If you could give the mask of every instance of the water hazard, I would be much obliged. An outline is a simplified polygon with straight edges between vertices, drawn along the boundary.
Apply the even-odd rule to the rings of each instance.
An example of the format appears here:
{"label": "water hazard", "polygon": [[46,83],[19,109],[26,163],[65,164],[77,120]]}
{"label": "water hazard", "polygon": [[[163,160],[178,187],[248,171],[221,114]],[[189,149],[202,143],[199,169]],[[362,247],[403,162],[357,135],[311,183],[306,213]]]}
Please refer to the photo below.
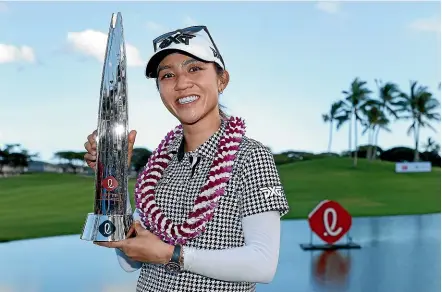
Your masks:
{"label": "water hazard", "polygon": [[[409,292],[423,291],[428,292],[439,292],[441,288],[440,278],[441,272],[440,261],[441,257],[440,214],[432,215],[361,218],[354,218],[351,233],[352,240],[362,245],[360,250],[343,250],[335,252],[303,251],[298,244],[310,242],[310,235],[307,222],[303,220],[283,221],[283,231],[279,265],[276,277],[272,283],[267,285],[258,285],[258,292],[268,292],[272,291],[285,292],[390,292],[394,291]],[[81,241],[77,235],[14,242],[0,244],[0,292],[134,292],[138,273],[126,273],[119,266],[113,250],[96,246],[91,243]]]}

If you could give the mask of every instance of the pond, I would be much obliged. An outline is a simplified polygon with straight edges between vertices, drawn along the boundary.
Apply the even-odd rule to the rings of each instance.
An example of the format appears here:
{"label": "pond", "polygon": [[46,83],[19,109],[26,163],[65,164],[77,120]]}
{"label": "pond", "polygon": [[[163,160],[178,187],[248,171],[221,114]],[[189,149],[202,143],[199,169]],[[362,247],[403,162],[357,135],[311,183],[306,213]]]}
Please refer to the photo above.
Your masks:
{"label": "pond", "polygon": [[[389,292],[393,291],[410,292],[422,291],[429,292],[441,292],[440,278],[441,272],[440,261],[441,257],[440,214],[429,215],[358,218],[353,219],[351,234],[353,241],[361,245],[362,249],[340,250],[336,252],[303,251],[298,244],[309,242],[310,231],[306,220],[289,220],[283,221],[282,237],[279,266],[273,282],[267,285],[258,285],[258,292],[281,291],[312,292]],[[0,244],[0,292],[134,292],[139,272],[126,273],[119,266],[113,250],[100,247],[80,240],[78,235],[19,241]]]}

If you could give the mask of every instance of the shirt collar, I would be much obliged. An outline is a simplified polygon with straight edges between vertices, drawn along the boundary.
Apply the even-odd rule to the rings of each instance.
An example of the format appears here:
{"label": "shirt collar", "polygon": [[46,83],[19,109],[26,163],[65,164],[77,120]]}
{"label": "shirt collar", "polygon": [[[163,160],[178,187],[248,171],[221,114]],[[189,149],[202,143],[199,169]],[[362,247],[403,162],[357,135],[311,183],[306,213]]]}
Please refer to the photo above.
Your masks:
{"label": "shirt collar", "polygon": [[[190,152],[190,155],[194,155],[201,156],[205,157],[209,159],[213,159],[213,158],[216,153],[218,147],[219,141],[221,137],[224,133],[227,122],[222,120],[220,128],[207,140],[195,150]],[[181,132],[168,147],[168,152],[170,153],[177,154],[178,161],[181,162],[185,155],[184,148],[184,136]]]}

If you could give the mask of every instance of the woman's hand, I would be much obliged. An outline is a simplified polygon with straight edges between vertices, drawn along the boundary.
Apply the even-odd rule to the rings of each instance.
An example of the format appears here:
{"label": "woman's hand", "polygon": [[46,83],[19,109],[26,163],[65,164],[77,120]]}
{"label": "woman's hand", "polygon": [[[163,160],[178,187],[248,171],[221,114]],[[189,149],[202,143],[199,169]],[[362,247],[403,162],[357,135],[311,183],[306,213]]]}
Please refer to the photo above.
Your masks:
{"label": "woman's hand", "polygon": [[[96,140],[97,130],[94,130],[91,134],[87,136],[87,140],[84,144],[84,148],[85,148],[87,152],[84,156],[84,159],[88,166],[94,170],[95,170],[96,162],[96,145],[97,147]],[[134,129],[128,134],[128,166],[130,166],[132,155],[134,145],[137,133]]]}
{"label": "woman's hand", "polygon": [[174,247],[164,242],[155,235],[143,227],[139,221],[136,221],[127,234],[129,238],[135,231],[137,236],[116,242],[93,242],[97,245],[112,248],[118,248],[130,258],[137,261],[142,262],[158,264],[164,264],[168,263],[172,255]]}

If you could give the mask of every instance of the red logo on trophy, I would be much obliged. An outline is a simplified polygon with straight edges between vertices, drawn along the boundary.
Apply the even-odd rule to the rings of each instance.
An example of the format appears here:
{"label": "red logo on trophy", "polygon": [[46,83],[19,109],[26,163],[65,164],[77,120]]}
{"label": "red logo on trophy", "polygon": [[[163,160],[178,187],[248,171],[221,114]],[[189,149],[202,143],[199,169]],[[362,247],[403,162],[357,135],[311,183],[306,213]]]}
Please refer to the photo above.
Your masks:
{"label": "red logo on trophy", "polygon": [[102,180],[102,187],[106,189],[107,191],[111,191],[115,190],[118,186],[118,182],[114,177],[110,176],[108,176]]}
{"label": "red logo on trophy", "polygon": [[329,244],[333,244],[340,240],[350,229],[352,224],[352,218],[350,214],[337,202],[328,200],[324,200],[318,204],[314,210],[309,214],[308,219],[309,224],[311,229],[320,239]]}

